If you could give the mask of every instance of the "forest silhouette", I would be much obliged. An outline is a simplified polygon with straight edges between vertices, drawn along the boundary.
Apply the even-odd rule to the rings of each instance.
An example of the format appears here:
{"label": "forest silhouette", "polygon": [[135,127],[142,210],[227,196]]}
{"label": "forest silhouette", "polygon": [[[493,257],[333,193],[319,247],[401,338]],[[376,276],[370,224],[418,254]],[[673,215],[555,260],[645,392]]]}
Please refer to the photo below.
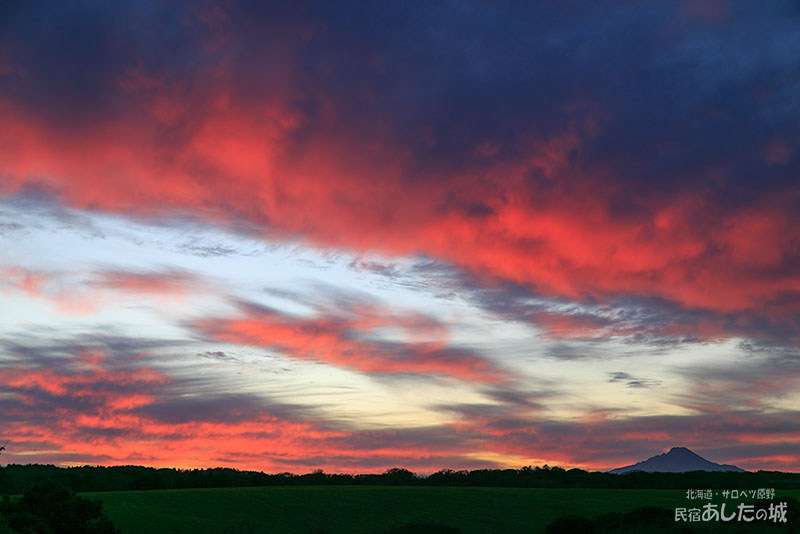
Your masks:
{"label": "forest silhouette", "polygon": [[741,472],[718,472],[696,471],[681,473],[666,473],[634,472],[623,474],[614,474],[547,466],[525,467],[518,469],[441,470],[426,476],[418,475],[405,468],[391,468],[380,474],[351,474],[329,473],[319,470],[304,474],[281,473],[275,474],[226,468],[192,469],[160,468],[137,466],[94,466],[60,467],[52,465],[30,464],[24,465],[10,464],[0,470],[0,494],[20,494],[34,481],[44,478],[51,479],[76,492],[132,490],[278,486],[335,485],[418,486],[463,486],[486,487],[632,489],[757,489],[761,488],[794,489],[800,486],[800,474],[775,471]]}

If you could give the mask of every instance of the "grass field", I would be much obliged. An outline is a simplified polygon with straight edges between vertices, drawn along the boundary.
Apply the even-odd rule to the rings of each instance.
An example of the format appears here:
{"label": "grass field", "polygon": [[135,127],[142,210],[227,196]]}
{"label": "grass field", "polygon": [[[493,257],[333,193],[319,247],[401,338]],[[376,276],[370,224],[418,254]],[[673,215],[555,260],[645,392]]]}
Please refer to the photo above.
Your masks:
{"label": "grass field", "polygon": [[[114,492],[84,494],[102,500],[106,511],[125,534],[181,533],[304,534],[356,534],[380,532],[400,523],[415,521],[434,521],[458,527],[466,534],[517,533],[540,533],[557,517],[571,513],[592,516],[612,511],[628,511],[641,506],[652,505],[674,508],[698,503],[685,500],[685,492],[676,490],[626,490],[433,487],[337,486],[302,486],[298,487],[272,487]],[[778,496],[800,496],[798,491],[777,491]]]}

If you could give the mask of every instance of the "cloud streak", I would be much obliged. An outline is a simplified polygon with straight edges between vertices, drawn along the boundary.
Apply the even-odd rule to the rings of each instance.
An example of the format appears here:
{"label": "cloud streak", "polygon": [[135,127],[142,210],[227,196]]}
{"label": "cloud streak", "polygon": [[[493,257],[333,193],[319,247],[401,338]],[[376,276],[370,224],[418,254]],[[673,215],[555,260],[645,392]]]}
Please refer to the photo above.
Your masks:
{"label": "cloud streak", "polygon": [[[399,315],[368,307],[355,306],[348,315],[322,315],[311,317],[292,317],[264,307],[245,305],[246,316],[239,318],[216,318],[196,322],[193,327],[209,338],[219,341],[271,348],[291,358],[316,361],[373,374],[400,375],[404,374],[448,376],[467,381],[498,383],[508,380],[507,374],[489,361],[465,349],[449,346],[445,327],[431,318],[421,315]],[[394,328],[402,330],[408,341],[396,341],[381,339],[373,334],[380,328]]]}

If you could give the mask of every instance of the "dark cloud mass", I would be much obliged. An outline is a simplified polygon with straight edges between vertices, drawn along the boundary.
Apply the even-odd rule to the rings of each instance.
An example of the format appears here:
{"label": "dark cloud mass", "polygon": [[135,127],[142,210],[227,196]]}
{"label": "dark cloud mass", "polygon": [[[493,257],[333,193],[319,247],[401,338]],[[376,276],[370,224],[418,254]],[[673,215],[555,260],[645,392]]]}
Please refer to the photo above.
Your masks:
{"label": "dark cloud mass", "polygon": [[[9,9],[3,41],[7,65],[0,87],[2,113],[8,125],[2,158],[5,188],[39,187],[73,205],[148,216],[167,209],[197,213],[217,221],[248,220],[270,233],[303,237],[314,244],[397,254],[422,252],[476,274],[499,276],[545,294],[585,299],[631,294],[664,299],[682,306],[732,312],[756,306],[770,313],[797,313],[797,234],[798,192],[796,185],[796,123],[798,67],[787,52],[797,40],[796,10],[778,2],[758,8],[735,2],[716,23],[676,2],[615,2],[601,9],[578,1],[549,6],[467,3],[455,6],[427,4],[296,4],[266,7],[234,2],[228,9],[209,5],[65,6]],[[230,253],[220,249],[199,249],[200,254]],[[90,146],[94,157],[79,157]]]}

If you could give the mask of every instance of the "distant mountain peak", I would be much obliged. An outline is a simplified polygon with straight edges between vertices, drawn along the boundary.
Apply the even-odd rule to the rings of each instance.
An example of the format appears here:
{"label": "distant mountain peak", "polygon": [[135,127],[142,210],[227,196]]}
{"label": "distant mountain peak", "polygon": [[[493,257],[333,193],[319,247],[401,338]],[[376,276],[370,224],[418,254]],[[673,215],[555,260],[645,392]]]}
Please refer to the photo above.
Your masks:
{"label": "distant mountain peak", "polygon": [[653,472],[677,472],[700,471],[733,471],[742,472],[743,470],[735,466],[726,464],[718,464],[707,460],[685,447],[672,447],[668,452],[656,455],[638,463],[631,465],[614,469],[608,472],[618,474],[636,471]]}

